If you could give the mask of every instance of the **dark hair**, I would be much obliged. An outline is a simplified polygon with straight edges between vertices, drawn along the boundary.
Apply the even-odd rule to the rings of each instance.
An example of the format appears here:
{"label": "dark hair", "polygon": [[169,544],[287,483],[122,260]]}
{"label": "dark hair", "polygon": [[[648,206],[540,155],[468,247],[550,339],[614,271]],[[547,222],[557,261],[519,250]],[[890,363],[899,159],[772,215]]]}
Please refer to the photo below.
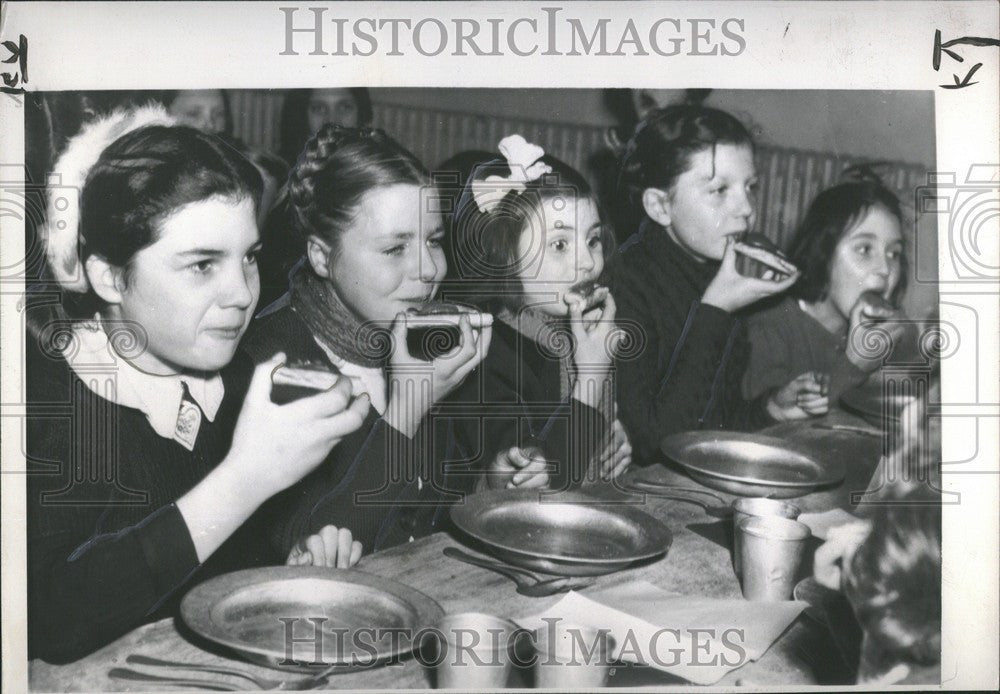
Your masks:
{"label": "dark hair", "polygon": [[335,254],[338,250],[340,237],[352,222],[361,198],[373,188],[401,184],[430,185],[430,176],[416,157],[381,130],[366,128],[357,129],[327,123],[309,141],[289,177],[288,191],[291,224],[303,240],[314,235],[326,241]]}
{"label": "dark hair", "polygon": [[[820,193],[812,203],[797,230],[789,250],[789,258],[803,274],[791,290],[793,296],[809,303],[820,301],[826,297],[831,281],[830,273],[836,247],[845,234],[874,207],[881,206],[902,224],[902,214],[899,200],[895,194],[879,182],[864,180],[838,184]],[[895,304],[904,292],[907,284],[908,266],[905,250],[901,255],[901,276],[890,300]]]}
{"label": "dark hair", "polygon": [[[293,89],[286,92],[282,105],[280,120],[280,146],[279,153],[290,165],[294,165],[306,143],[315,133],[310,130],[308,119],[308,108],[314,89]],[[369,126],[373,118],[373,109],[369,91],[363,87],[346,88],[354,100],[358,113],[358,127]]]}
{"label": "dark hair", "polygon": [[193,89],[189,90],[169,90],[162,92],[161,98],[164,105],[169,108],[176,99],[184,92],[209,92],[216,91],[220,93],[223,104],[224,120],[224,129],[221,135],[232,136],[234,132],[234,122],[228,94],[225,89]]}
{"label": "dark hair", "polygon": [[[597,204],[596,196],[585,177],[569,165],[547,154],[540,161],[550,166],[553,171],[525,184],[524,190],[508,192],[489,213],[484,213],[478,207],[472,195],[472,180],[481,181],[494,174],[506,177],[511,173],[507,165],[497,160],[476,168],[465,189],[454,217],[454,252],[457,277],[465,283],[474,282],[475,290],[468,296],[491,312],[505,309],[516,310],[523,306],[524,287],[516,274],[524,259],[519,255],[519,242],[523,233],[533,227],[544,228],[541,207],[544,201],[561,198],[569,194],[592,199]],[[610,260],[615,244],[614,234],[598,205],[602,226],[601,239],[606,260]]]}
{"label": "dark hair", "polygon": [[877,662],[867,663],[867,668],[883,672],[901,662],[920,665],[934,665],[940,661],[941,635],[941,516],[940,497],[916,490],[894,499],[891,504],[879,507],[873,517],[871,533],[854,554],[845,572],[844,592],[873,648]]}
{"label": "dark hair", "polygon": [[753,139],[747,128],[735,117],[724,111],[691,103],[682,103],[651,111],[637,126],[622,155],[621,182],[627,186],[633,201],[637,202],[646,188],[670,189],[680,175],[688,169],[693,155],[706,149],[711,149],[720,144],[754,147]]}
{"label": "dark hair", "polygon": [[[82,261],[95,254],[111,264],[125,269],[127,278],[130,263],[136,253],[157,241],[159,223],[182,206],[217,196],[238,199],[251,198],[256,209],[261,196],[262,182],[259,173],[249,161],[215,137],[190,127],[153,125],[137,129],[122,136],[105,149],[89,172],[80,197],[80,235],[79,256]],[[83,296],[77,295],[66,311],[77,317],[89,317],[104,304],[92,290]]]}

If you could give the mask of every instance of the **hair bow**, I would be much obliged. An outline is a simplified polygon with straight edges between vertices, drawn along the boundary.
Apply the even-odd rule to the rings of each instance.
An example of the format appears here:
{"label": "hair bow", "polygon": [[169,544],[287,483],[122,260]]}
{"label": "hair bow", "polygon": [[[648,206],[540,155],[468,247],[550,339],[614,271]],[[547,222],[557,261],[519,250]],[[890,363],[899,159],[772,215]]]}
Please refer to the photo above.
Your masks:
{"label": "hair bow", "polygon": [[534,181],[544,175],[552,172],[552,167],[540,161],[546,152],[539,146],[528,142],[520,135],[515,134],[502,139],[497,147],[506,160],[510,171],[508,176],[491,175],[483,180],[473,180],[471,185],[473,198],[481,212],[489,214],[510,191],[520,192],[525,189],[526,183]]}

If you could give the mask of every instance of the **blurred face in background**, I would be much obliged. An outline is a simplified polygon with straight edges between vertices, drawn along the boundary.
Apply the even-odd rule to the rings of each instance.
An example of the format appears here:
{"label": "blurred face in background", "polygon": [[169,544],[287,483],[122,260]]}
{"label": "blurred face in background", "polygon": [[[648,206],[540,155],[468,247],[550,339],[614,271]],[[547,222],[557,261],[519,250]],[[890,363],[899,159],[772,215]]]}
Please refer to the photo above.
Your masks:
{"label": "blurred face in background", "polygon": [[218,136],[226,131],[226,108],[222,92],[218,90],[186,90],[180,92],[169,107],[169,113],[181,123]]}
{"label": "blurred face in background", "polygon": [[329,123],[354,128],[359,126],[359,109],[349,89],[341,88],[339,89],[314,89],[311,93],[307,109],[308,122],[311,133],[316,133],[324,124]]}

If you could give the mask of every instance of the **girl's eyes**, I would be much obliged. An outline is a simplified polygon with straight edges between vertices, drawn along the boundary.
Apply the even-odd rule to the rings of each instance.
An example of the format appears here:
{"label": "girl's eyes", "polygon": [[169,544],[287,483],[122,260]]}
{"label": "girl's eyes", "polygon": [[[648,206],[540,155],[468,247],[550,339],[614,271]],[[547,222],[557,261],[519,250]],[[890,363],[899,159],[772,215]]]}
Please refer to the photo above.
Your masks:
{"label": "girl's eyes", "polygon": [[247,263],[252,265],[257,263],[259,258],[260,253],[260,249],[252,251],[248,253],[245,259]]}
{"label": "girl's eyes", "polygon": [[443,239],[442,235],[437,237],[428,238],[427,243],[428,245],[435,248],[440,248],[443,243]]}
{"label": "girl's eyes", "polygon": [[588,239],[588,246],[591,248],[597,248],[603,245],[600,236],[595,236]]}
{"label": "girl's eyes", "polygon": [[405,245],[399,244],[401,245],[394,246],[383,251],[384,254],[390,256],[397,256],[402,254],[405,249]]}
{"label": "girl's eyes", "polygon": [[868,244],[863,244],[856,247],[856,252],[863,256],[867,256],[871,255],[872,247]]}
{"label": "girl's eyes", "polygon": [[895,249],[891,249],[887,252],[887,256],[892,259],[898,259],[901,255],[901,249],[897,248],[893,248]]}
{"label": "girl's eyes", "polygon": [[559,252],[565,251],[568,247],[567,241],[563,240],[556,240],[550,244],[553,249]]}
{"label": "girl's eyes", "polygon": [[189,266],[189,269],[196,274],[208,274],[213,268],[215,264],[215,261],[211,259],[205,259],[194,263]]}

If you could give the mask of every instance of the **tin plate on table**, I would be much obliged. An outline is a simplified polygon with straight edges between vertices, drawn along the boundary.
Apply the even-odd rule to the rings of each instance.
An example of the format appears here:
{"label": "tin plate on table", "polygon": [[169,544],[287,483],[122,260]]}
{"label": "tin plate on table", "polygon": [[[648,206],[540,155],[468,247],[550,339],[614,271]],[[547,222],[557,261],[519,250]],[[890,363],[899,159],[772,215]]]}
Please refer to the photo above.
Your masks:
{"label": "tin plate on table", "polygon": [[727,431],[694,431],[667,436],[661,443],[661,449],[668,458],[680,464],[692,478],[708,487],[738,495],[778,498],[802,497],[816,489],[838,483],[844,479],[845,469],[842,463],[828,461],[821,464],[807,451],[793,443],[777,438],[759,434]]}
{"label": "tin plate on table", "polygon": [[452,507],[451,515],[456,527],[483,544],[495,555],[511,564],[546,573],[570,576],[591,576],[612,573],[633,564],[665,553],[673,540],[670,531],[661,521],[633,506],[600,500],[583,492],[561,492],[556,494],[537,490],[499,490],[470,495],[463,504]]}
{"label": "tin plate on table", "polygon": [[[287,671],[311,672],[340,663],[344,671],[383,661],[412,650],[420,644],[412,644],[407,636],[436,623],[444,614],[440,605],[431,598],[401,583],[359,571],[318,567],[269,567],[240,571],[216,577],[192,589],[181,603],[181,615],[190,628],[201,636],[231,649],[247,660],[266,666]],[[286,626],[290,618],[295,639],[292,650],[294,663],[287,663]],[[314,628],[322,631],[322,663],[316,663]]]}

